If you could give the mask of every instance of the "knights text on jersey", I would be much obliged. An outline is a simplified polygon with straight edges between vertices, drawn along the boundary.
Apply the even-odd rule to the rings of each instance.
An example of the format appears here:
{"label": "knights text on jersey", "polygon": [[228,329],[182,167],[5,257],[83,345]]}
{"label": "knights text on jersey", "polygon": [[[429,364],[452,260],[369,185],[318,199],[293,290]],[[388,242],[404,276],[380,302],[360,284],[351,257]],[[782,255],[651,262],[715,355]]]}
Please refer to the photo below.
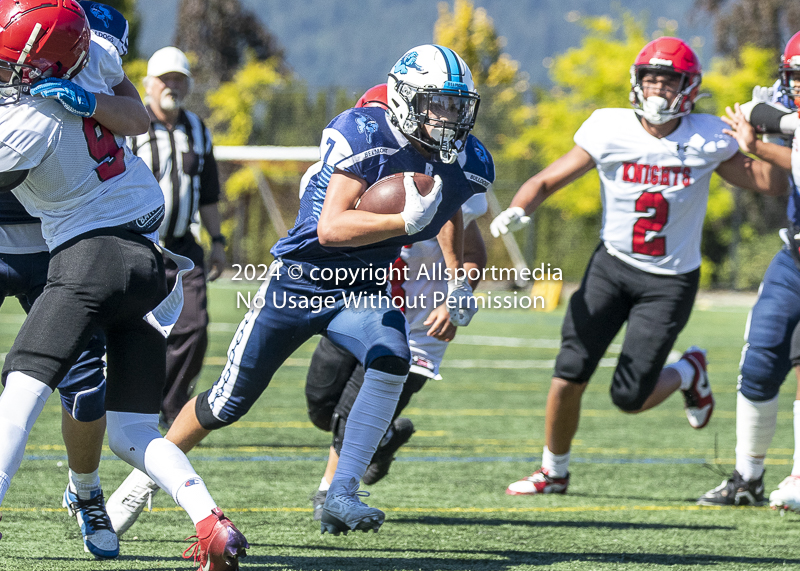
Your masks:
{"label": "knights text on jersey", "polygon": [[12,191],[29,213],[42,219],[42,233],[50,250],[70,239],[95,229],[119,226],[135,220],[163,207],[163,197],[152,174],[144,163],[132,154],[122,138],[118,138],[94,119],[78,117],[69,113],[55,100],[24,96],[20,103],[0,107],[0,172],[31,169],[25,181]]}
{"label": "knights text on jersey", "polygon": [[646,132],[633,109],[601,109],[594,112],[575,134],[574,142],[589,153],[595,161],[600,178],[603,207],[603,222],[601,237],[609,252],[625,262],[646,272],[671,275],[687,273],[699,267],[701,262],[700,246],[702,227],[707,205],[710,177],[719,164],[733,157],[738,150],[738,145],[734,139],[722,133],[726,126],[718,117],[705,114],[691,114],[683,117],[677,129],[666,137],[659,139]]}
{"label": "knights text on jersey", "polygon": [[[323,267],[387,267],[397,257],[401,246],[435,237],[441,228],[473,193],[486,191],[484,187],[471,183],[458,163],[447,164],[434,160],[426,160],[390,122],[386,112],[379,108],[359,108],[347,110],[335,118],[323,132],[320,148],[322,167],[308,179],[308,186],[302,196],[298,216],[288,236],[278,241],[271,251],[276,258],[307,262]],[[432,176],[438,174],[443,180],[442,200],[431,223],[420,232],[411,236],[403,235],[366,246],[352,247],[325,247],[319,244],[317,226],[330,178],[335,169],[347,172],[365,180],[368,186],[389,175],[402,172],[417,172]]]}

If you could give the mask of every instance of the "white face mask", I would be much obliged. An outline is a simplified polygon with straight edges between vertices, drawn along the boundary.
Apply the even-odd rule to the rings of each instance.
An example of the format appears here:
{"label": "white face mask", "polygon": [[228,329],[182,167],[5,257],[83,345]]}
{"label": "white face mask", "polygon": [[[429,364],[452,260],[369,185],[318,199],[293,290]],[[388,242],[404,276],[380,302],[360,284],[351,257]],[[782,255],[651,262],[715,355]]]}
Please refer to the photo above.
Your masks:
{"label": "white face mask", "polygon": [[170,89],[171,88],[165,87],[160,96],[159,102],[161,109],[168,112],[176,110],[182,106],[183,99]]}
{"label": "white face mask", "polygon": [[649,122],[656,125],[660,125],[665,123],[673,118],[669,115],[664,113],[668,108],[668,103],[665,98],[658,96],[651,96],[644,100],[641,107],[642,116]]}

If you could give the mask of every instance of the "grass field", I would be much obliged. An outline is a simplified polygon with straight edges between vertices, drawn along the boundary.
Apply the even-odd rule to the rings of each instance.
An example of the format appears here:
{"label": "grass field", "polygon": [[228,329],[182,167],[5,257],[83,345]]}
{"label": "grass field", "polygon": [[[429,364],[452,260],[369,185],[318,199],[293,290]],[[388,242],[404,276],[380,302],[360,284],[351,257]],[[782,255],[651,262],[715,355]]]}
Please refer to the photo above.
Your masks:
{"label": "grass field", "polygon": [[[241,568],[253,570],[432,570],[623,569],[782,569],[800,566],[800,516],[758,508],[707,508],[694,505],[697,497],[724,479],[707,465],[731,471],[735,438],[735,385],[747,307],[699,303],[676,348],[697,344],[709,349],[710,376],[718,404],[709,427],[697,432],[688,427],[678,395],[643,416],[628,416],[613,408],[607,392],[612,369],[605,361],[586,392],[580,429],[574,446],[570,494],[556,497],[513,497],[504,495],[505,486],[537,468],[543,442],[543,410],[564,309],[551,313],[503,310],[482,311],[450,347],[441,380],[430,382],[405,411],[418,429],[385,480],[372,487],[369,503],[386,511],[386,523],[378,534],[320,535],[308,499],[322,475],[329,437],[307,421],[303,389],[306,368],[314,343],[308,343],[281,369],[259,402],[241,422],[212,434],[189,456],[221,506],[247,536],[252,547]],[[194,529],[187,517],[163,492],[123,539],[118,560],[97,562],[84,553],[77,525],[59,505],[67,477],[58,398],[51,398],[33,431],[23,464],[2,506],[0,570],[189,570],[193,565],[179,557]],[[208,387],[222,368],[226,348],[243,310],[236,308],[234,287],[228,282],[211,286],[210,305],[213,321],[209,354],[199,387]],[[793,445],[791,411],[795,382],[790,379],[782,394],[778,429],[768,460],[765,485],[770,492],[790,471]],[[0,311],[0,351],[9,348],[23,316],[10,300]],[[108,496],[130,470],[106,449],[100,473]]]}

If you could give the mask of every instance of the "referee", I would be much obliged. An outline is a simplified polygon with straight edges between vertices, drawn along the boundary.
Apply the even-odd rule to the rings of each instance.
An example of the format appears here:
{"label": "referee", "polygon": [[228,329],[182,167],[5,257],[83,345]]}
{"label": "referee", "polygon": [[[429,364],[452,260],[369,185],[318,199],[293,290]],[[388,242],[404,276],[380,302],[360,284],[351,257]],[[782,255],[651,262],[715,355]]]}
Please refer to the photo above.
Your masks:
{"label": "referee", "polygon": [[[162,426],[168,429],[188,399],[201,369],[208,342],[207,333],[208,317],[205,279],[212,281],[220,275],[226,261],[224,249],[226,242],[221,232],[218,205],[220,190],[217,166],[213,155],[211,135],[199,117],[183,108],[183,103],[192,86],[192,76],[185,53],[174,47],[166,47],[155,52],[148,62],[147,75],[144,79],[147,107],[151,120],[148,132],[131,139],[130,146],[150,167],[161,187],[165,201],[165,217],[159,231],[162,244],[172,251],[191,259],[197,267],[182,278],[185,298],[183,310],[167,341],[167,377],[161,412]],[[198,218],[211,237],[212,245],[208,273],[204,265],[204,253],[196,238],[199,231]],[[178,268],[168,263],[166,271],[170,288],[174,283]]]}

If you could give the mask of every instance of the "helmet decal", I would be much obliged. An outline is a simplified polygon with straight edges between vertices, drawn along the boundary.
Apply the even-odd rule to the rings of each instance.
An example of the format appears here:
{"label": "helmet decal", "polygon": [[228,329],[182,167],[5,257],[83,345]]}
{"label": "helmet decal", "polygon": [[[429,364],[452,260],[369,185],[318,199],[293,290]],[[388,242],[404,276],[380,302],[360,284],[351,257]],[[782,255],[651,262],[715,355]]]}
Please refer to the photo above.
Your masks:
{"label": "helmet decal", "polygon": [[364,134],[368,144],[372,144],[372,134],[376,132],[379,127],[377,122],[372,118],[359,113],[356,113],[356,119],[357,129],[360,134]]}
{"label": "helmet decal", "polygon": [[474,139],[475,143],[474,148],[476,154],[480,161],[484,164],[488,164],[488,157],[486,151],[481,143],[476,139]]}
{"label": "helmet decal", "polygon": [[407,74],[409,68],[414,69],[423,73],[424,71],[416,62],[418,55],[417,51],[412,51],[404,56],[395,66],[393,69],[393,73],[401,74],[403,75]]}
{"label": "helmet decal", "polygon": [[106,6],[98,4],[93,4],[90,9],[93,16],[98,20],[103,23],[106,28],[108,28],[113,18],[112,14]]}

